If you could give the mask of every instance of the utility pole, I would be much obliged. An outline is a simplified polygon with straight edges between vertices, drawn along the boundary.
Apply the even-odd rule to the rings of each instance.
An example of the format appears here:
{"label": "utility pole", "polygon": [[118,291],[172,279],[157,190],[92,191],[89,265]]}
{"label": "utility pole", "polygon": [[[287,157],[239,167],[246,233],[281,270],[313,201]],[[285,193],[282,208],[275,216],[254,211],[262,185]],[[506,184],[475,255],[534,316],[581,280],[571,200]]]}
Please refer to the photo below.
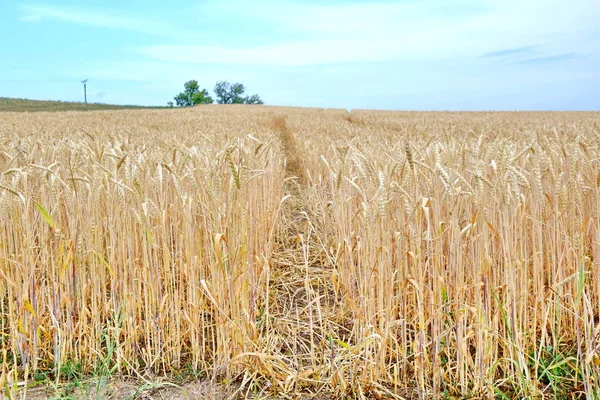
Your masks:
{"label": "utility pole", "polygon": [[87,79],[80,81],[83,83],[84,87],[84,100],[87,105],[87,95],[86,86],[88,79]]}

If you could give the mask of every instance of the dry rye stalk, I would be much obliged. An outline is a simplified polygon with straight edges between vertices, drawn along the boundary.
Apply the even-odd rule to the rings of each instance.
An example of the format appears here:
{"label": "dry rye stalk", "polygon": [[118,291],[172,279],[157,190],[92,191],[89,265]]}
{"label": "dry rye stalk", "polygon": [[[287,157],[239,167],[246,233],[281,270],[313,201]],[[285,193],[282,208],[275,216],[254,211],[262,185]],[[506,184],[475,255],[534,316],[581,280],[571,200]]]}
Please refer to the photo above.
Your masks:
{"label": "dry rye stalk", "polygon": [[557,398],[568,396],[594,398],[600,390],[598,342],[600,327],[600,194],[598,113],[423,113],[333,110],[232,106],[163,111],[151,110],[75,113],[1,114],[0,128],[0,391],[14,396],[40,371],[61,382],[65,365],[81,364],[82,374],[96,374],[99,358],[116,374],[167,378],[193,371],[217,382],[237,382],[240,396],[268,393],[291,397],[302,394],[362,398],[502,397]]}

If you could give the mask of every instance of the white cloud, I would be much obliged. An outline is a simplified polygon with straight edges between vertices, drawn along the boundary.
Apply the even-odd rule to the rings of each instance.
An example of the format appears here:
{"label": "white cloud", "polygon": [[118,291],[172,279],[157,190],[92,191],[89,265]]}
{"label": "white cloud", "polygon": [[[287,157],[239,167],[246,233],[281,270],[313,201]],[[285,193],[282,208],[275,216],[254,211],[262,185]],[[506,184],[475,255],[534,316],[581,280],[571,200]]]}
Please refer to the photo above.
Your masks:
{"label": "white cloud", "polygon": [[591,41],[585,35],[593,31],[596,16],[600,18],[600,7],[590,11],[590,0],[573,1],[568,4],[558,0],[532,0],[524,4],[518,0],[490,1],[483,8],[478,1],[464,0],[451,4],[435,0],[431,2],[404,2],[346,3],[335,5],[265,1],[238,2],[211,2],[199,7],[199,15],[226,15],[232,27],[230,34],[236,33],[235,29],[250,29],[254,26],[268,27],[274,34],[271,38],[251,41],[242,46],[222,40],[220,45],[200,43],[188,40],[170,45],[152,45],[139,48],[140,53],[164,61],[204,64],[302,66],[342,63],[369,63],[396,60],[417,60],[435,62],[440,60],[474,58],[483,54],[504,49],[537,45],[540,56],[576,52],[587,52],[600,49],[600,43]]}
{"label": "white cloud", "polygon": [[182,34],[168,24],[136,17],[113,14],[95,10],[41,5],[28,5],[22,7],[22,10],[28,13],[27,17],[22,17],[30,21],[38,21],[42,19],[53,19],[85,25],[104,28],[132,31],[135,32],[162,36],[181,37]]}
{"label": "white cloud", "polygon": [[19,18],[20,21],[25,22],[37,22],[41,20],[41,17],[38,15],[31,14],[33,15],[25,15]]}
{"label": "white cloud", "polygon": [[346,2],[339,4],[327,4],[296,2],[278,2],[273,0],[248,2],[239,0],[225,2],[212,2],[210,12],[223,12],[254,20],[263,21],[274,25],[285,32],[294,32],[323,35],[348,35],[356,37],[414,33],[439,32],[468,31],[474,35],[469,37],[470,41],[484,41],[486,38],[480,34],[506,34],[512,38],[527,35],[562,33],[566,34],[592,30],[597,31],[596,22],[600,14],[600,9],[597,5],[597,0],[573,0],[569,2],[562,0],[491,0],[483,2],[476,0],[458,0],[451,2],[444,0],[414,1],[380,1]]}
{"label": "white cloud", "polygon": [[[472,0],[415,0],[368,2],[338,2],[328,5],[314,1],[278,2],[274,0],[226,1],[210,0],[199,6],[182,6],[156,21],[141,9],[139,15],[69,7],[39,6],[22,7],[23,15],[111,29],[149,34],[145,45],[139,45],[139,38],[134,38],[137,51],[121,59],[109,60],[110,55],[98,54],[99,59],[64,63],[59,70],[78,84],[82,70],[95,86],[108,93],[103,101],[162,104],[171,99],[187,79],[199,79],[201,86],[211,90],[217,80],[239,81],[247,85],[249,93],[257,92],[270,104],[364,107],[437,108],[532,107],[542,101],[557,83],[563,83],[563,92],[558,91],[554,97],[584,89],[597,80],[595,74],[600,42],[596,22],[600,17],[600,7],[594,7],[595,0],[528,0],[487,0],[483,2]],[[125,31],[117,45],[131,47]]]}
{"label": "white cloud", "polygon": [[[435,62],[442,60],[475,58],[483,54],[501,50],[535,45],[540,57],[556,54],[593,52],[600,49],[600,43],[587,38],[595,31],[596,20],[600,18],[600,7],[592,7],[593,0],[573,0],[567,4],[561,0],[494,0],[483,3],[473,0],[459,0],[449,3],[445,0],[388,2],[371,2],[328,4],[263,0],[250,2],[239,0],[225,2],[213,0],[185,12],[197,24],[174,24],[138,17],[77,8],[35,5],[21,7],[27,14],[26,19],[31,22],[46,18],[99,27],[124,30],[173,38],[173,44],[148,45],[137,49],[140,53],[158,60],[180,63],[242,65],[304,66],[343,63],[370,63],[397,60],[417,60]],[[254,29],[261,29],[272,34],[253,37],[245,33]],[[190,31],[182,32],[181,25]],[[210,28],[203,28],[212,21]]]}
{"label": "white cloud", "polygon": [[148,46],[140,49],[140,53],[165,61],[207,64],[244,65],[295,66],[303,66],[338,63],[367,62],[376,62],[385,61],[401,55],[401,46],[395,42],[383,39],[377,42],[346,40],[319,40],[295,42],[276,45],[259,46],[247,48],[231,48],[219,46],[185,45],[164,45]]}

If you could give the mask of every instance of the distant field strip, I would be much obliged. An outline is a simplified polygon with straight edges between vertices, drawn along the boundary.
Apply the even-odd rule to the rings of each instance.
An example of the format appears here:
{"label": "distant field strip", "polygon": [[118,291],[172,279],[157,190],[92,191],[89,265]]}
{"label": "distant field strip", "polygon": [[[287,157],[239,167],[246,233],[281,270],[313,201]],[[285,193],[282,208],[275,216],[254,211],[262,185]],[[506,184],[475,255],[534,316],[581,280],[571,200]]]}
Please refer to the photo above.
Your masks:
{"label": "distant field strip", "polygon": [[9,98],[0,97],[0,112],[39,112],[44,111],[48,112],[61,111],[79,111],[102,110],[146,109],[151,108],[167,108],[165,107],[148,107],[128,105],[117,105],[98,103],[68,102],[58,101],[36,100]]}

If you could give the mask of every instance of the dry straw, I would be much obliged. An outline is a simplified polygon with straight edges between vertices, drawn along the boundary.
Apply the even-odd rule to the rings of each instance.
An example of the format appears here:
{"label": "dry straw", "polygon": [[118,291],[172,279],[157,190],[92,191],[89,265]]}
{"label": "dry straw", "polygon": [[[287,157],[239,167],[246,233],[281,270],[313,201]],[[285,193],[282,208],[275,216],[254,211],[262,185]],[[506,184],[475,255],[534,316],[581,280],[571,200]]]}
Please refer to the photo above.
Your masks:
{"label": "dry straw", "polygon": [[592,398],[600,393],[599,323],[600,307],[600,185],[597,113],[405,113],[329,110],[230,106],[168,111],[120,111],[77,113],[2,114],[0,121],[0,386],[9,395],[40,371],[60,380],[63,364],[80,363],[84,373],[96,373],[101,359],[113,373],[149,377],[153,374],[172,376],[191,370],[217,382],[238,382],[240,394],[267,393],[291,396],[299,393],[362,398],[501,397],[505,398],[578,396]]}

